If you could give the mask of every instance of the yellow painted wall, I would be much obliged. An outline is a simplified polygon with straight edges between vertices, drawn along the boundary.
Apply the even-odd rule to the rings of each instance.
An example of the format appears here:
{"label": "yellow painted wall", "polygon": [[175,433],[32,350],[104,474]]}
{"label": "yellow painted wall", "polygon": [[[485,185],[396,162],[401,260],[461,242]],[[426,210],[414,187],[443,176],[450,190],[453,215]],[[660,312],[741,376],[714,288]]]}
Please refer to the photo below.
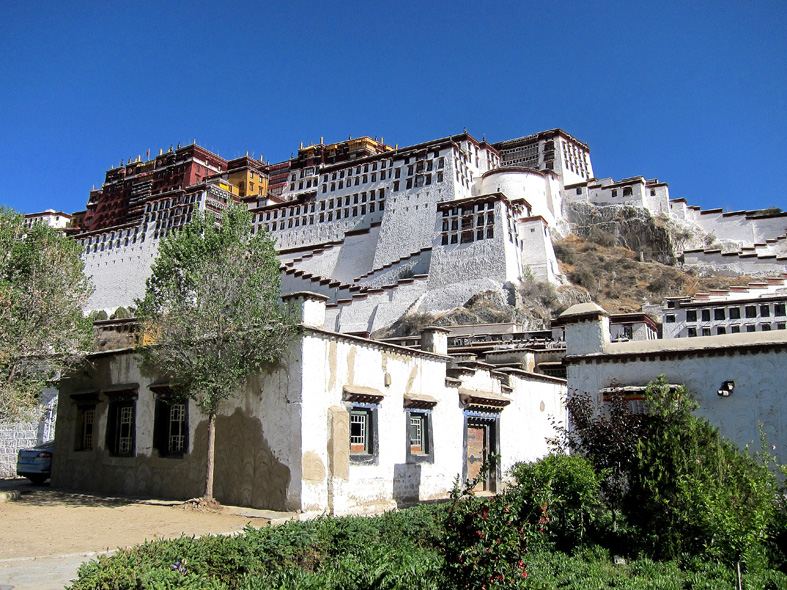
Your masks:
{"label": "yellow painted wall", "polygon": [[235,186],[233,193],[241,197],[263,195],[267,194],[268,182],[267,177],[254,170],[243,169],[228,174],[228,182]]}

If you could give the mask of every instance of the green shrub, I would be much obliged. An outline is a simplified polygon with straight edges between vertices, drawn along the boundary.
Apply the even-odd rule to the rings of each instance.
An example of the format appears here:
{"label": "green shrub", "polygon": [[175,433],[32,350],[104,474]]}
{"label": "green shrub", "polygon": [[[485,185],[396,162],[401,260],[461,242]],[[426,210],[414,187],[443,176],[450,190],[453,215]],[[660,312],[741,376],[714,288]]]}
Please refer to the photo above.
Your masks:
{"label": "green shrub", "polygon": [[127,319],[132,317],[131,313],[124,307],[120,306],[111,315],[109,319],[115,320],[116,319]]}
{"label": "green shrub", "polygon": [[94,311],[89,314],[90,319],[95,322],[98,321],[104,321],[108,319],[107,313],[103,309],[98,311]]}
{"label": "green shrub", "polygon": [[588,237],[589,240],[603,247],[614,247],[617,242],[617,238],[614,234],[604,230],[597,226],[591,227]]}
{"label": "green shrub", "polygon": [[[441,550],[444,558],[443,569],[445,579],[451,588],[505,588],[518,587],[528,576],[525,561],[525,553],[529,541],[538,535],[530,523],[529,507],[522,502],[520,497],[507,492],[488,498],[476,498],[472,491],[499,459],[493,455],[490,461],[484,463],[477,477],[460,486],[458,476],[451,494],[452,502],[443,522],[445,530]],[[540,524],[544,525],[545,517],[543,511]]]}
{"label": "green shrub", "polygon": [[72,590],[102,589],[121,590],[184,588],[230,589],[245,588],[391,588],[408,587],[427,590],[441,588],[442,559],[436,547],[442,534],[441,519],[447,510],[444,506],[421,506],[374,517],[321,518],[304,522],[292,521],[276,527],[248,528],[239,536],[208,536],[198,539],[184,538],[168,541],[152,541],[109,557],[100,557],[81,566]]}
{"label": "green shrub", "polygon": [[561,453],[554,453],[536,462],[515,464],[511,470],[511,475],[516,483],[508,494],[519,498],[522,506],[527,506],[530,513],[539,515],[539,528],[546,530],[554,541],[563,548],[570,548],[584,539],[588,526],[594,519],[600,504],[600,486],[602,477],[597,474],[589,460],[580,456],[571,456]]}

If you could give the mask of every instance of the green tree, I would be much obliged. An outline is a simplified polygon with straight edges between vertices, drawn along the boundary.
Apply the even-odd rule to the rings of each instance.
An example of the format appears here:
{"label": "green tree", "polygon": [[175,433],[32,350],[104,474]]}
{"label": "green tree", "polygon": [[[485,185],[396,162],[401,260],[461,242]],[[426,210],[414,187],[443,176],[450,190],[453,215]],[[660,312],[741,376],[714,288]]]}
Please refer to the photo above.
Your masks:
{"label": "green tree", "polygon": [[23,215],[2,206],[0,215],[0,420],[24,418],[37,405],[41,391],[46,384],[77,365],[92,345],[93,337],[92,322],[82,314],[82,309],[92,291],[89,280],[83,273],[84,264],[81,258],[82,247],[59,231],[44,224],[35,224],[29,228],[25,228]]}
{"label": "green tree", "polygon": [[210,216],[197,218],[179,232],[168,235],[161,244],[148,281],[144,300],[138,301],[137,315],[155,345],[139,347],[144,366],[159,371],[171,380],[176,394],[193,400],[208,419],[207,465],[204,500],[212,502],[215,452],[215,422],[222,403],[236,395],[250,373],[273,361],[283,352],[295,330],[295,325],[280,304],[280,273],[272,239],[263,232],[253,234],[251,215],[241,207],[231,207],[224,214],[220,225]]}

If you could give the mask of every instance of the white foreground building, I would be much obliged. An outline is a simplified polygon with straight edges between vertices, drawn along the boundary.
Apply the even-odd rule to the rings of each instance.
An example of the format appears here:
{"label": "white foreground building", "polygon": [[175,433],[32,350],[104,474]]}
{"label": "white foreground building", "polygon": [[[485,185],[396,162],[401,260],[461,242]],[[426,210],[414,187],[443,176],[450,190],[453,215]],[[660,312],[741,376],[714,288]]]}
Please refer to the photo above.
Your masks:
{"label": "white foreground building", "polygon": [[[280,510],[337,514],[375,512],[422,500],[447,497],[455,477],[474,477],[490,452],[500,453],[501,463],[480,486],[497,491],[513,462],[534,460],[548,453],[547,439],[554,435],[552,419],[564,420],[565,381],[515,368],[499,368],[480,362],[456,362],[446,355],[447,339],[444,329],[429,329],[423,333],[421,351],[325,330],[325,299],[315,294],[297,294],[287,299],[302,311],[303,330],[276,365],[251,376],[237,398],[225,404],[217,420],[215,496],[222,503]],[[204,485],[208,420],[189,402],[167,405],[169,387],[159,376],[141,373],[133,349],[93,355],[94,373],[65,382],[60,389],[53,485],[84,490],[183,499],[201,495]]]}

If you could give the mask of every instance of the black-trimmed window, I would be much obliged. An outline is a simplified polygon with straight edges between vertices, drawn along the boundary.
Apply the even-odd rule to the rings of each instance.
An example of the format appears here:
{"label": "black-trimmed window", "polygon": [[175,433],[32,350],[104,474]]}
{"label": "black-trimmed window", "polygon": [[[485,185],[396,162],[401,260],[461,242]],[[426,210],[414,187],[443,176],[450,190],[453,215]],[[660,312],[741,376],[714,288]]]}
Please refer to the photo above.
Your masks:
{"label": "black-trimmed window", "polygon": [[350,447],[351,453],[370,453],[372,439],[371,434],[371,413],[368,409],[360,408],[353,408],[350,413]]}
{"label": "black-trimmed window", "polygon": [[424,410],[407,410],[407,462],[425,462],[432,463],[434,460],[434,455],[432,429],[432,417],[431,412]]}
{"label": "black-trimmed window", "polygon": [[74,444],[74,450],[79,451],[87,451],[95,449],[96,437],[96,410],[99,400],[98,391],[71,394],[70,397],[76,406],[77,414]]}
{"label": "black-trimmed window", "polygon": [[375,463],[378,455],[377,424],[377,407],[372,404],[360,404],[352,406],[349,412],[350,424],[350,457],[352,463]]}
{"label": "black-trimmed window", "polygon": [[697,311],[695,310],[687,310],[686,315],[686,321],[689,322],[696,322],[697,320]]}
{"label": "black-trimmed window", "polygon": [[739,307],[731,307],[733,308],[729,308],[729,319],[740,319],[741,317],[741,312]]}
{"label": "black-trimmed window", "polygon": [[106,438],[106,447],[111,455],[125,457],[135,456],[135,425],[136,403],[134,399],[118,399],[110,401],[109,405]]}
{"label": "black-trimmed window", "polygon": [[188,451],[188,400],[173,400],[161,396],[156,402],[154,433],[154,446],[158,451],[160,456],[174,458],[183,457]]}

